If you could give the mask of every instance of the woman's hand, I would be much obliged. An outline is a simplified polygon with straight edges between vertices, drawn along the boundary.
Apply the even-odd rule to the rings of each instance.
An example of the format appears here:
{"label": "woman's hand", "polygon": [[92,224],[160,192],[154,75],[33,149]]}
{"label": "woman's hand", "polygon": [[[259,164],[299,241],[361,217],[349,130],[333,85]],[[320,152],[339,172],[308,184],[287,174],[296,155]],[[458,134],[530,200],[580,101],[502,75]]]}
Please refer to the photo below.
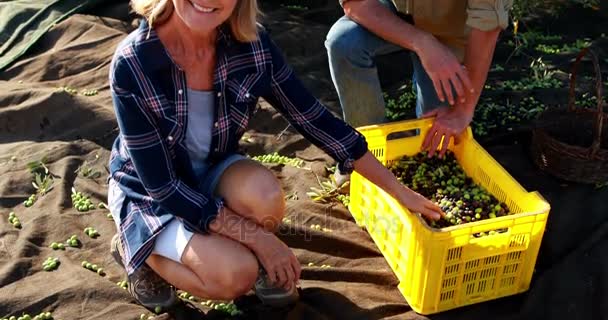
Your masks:
{"label": "woman's hand", "polygon": [[301,270],[300,264],[290,248],[272,233],[265,232],[258,235],[255,241],[251,243],[250,247],[261,262],[267,274],[269,281],[276,286],[282,287],[288,290],[299,281]]}
{"label": "woman's hand", "polygon": [[420,194],[410,189],[403,185],[402,191],[398,192],[396,198],[402,205],[406,207],[412,212],[421,214],[427,218],[433,220],[438,220],[445,215],[437,204],[434,203]]}
{"label": "woman's hand", "polygon": [[384,166],[368,151],[363,157],[355,161],[355,170],[367,179],[391,195],[403,205],[413,212],[418,212],[432,220],[436,220],[445,215],[438,206],[428,199],[408,188],[400,182],[390,170]]}

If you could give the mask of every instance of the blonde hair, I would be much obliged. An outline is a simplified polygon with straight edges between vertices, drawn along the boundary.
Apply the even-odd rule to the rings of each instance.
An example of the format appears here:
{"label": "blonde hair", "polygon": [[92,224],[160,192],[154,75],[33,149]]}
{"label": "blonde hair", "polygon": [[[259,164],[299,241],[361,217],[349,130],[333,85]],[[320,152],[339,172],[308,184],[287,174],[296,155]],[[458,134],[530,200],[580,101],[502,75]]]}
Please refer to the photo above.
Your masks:
{"label": "blonde hair", "polygon": [[[258,24],[257,23],[258,17],[261,13],[256,0],[237,0],[236,6],[232,14],[228,20],[232,35],[240,42],[251,42],[257,40],[258,36],[257,31]],[[174,8],[172,0],[131,0],[131,5],[134,12],[146,18],[150,27],[164,23],[170,17],[173,12]]]}

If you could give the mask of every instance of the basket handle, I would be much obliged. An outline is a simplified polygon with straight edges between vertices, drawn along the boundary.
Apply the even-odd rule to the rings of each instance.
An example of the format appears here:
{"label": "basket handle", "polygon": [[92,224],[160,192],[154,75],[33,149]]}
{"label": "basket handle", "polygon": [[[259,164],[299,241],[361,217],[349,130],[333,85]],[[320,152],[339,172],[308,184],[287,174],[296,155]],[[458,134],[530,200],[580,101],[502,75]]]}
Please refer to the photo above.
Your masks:
{"label": "basket handle", "polygon": [[602,104],[603,106],[602,97],[603,99],[602,89],[601,73],[597,56],[588,46],[580,51],[572,68],[570,80],[568,111],[572,113],[575,109],[575,89],[577,72],[580,62],[585,55],[589,53],[594,68],[594,72],[596,76],[596,87],[595,85],[597,100],[597,112],[596,121],[594,127],[594,139],[591,148],[591,156],[593,157],[600,150],[601,140],[603,129],[603,120],[604,114]]}

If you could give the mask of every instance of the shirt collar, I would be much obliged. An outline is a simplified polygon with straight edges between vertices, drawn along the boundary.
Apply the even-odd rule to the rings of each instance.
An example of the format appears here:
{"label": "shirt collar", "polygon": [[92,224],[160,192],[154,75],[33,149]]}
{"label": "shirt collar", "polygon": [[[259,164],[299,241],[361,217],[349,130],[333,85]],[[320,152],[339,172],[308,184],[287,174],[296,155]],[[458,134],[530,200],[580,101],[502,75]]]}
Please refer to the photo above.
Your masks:
{"label": "shirt collar", "polygon": [[[161,70],[169,68],[175,64],[168,53],[154,29],[150,27],[146,19],[141,19],[139,27],[138,26],[139,35],[136,41],[136,46],[140,46],[143,50],[144,54],[139,55],[142,65],[149,70]],[[222,49],[231,47],[234,41],[228,25],[225,24],[220,26],[218,32],[216,52],[218,53],[222,52]]]}

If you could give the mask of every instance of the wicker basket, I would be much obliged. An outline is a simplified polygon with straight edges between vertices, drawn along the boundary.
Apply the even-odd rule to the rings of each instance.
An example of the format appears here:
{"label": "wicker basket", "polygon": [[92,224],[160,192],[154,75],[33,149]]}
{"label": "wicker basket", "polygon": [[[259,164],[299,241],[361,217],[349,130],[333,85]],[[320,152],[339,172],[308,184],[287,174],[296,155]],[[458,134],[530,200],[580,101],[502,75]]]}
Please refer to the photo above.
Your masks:
{"label": "wicker basket", "polygon": [[[566,181],[585,183],[604,183],[608,181],[608,132],[604,132],[604,128],[608,127],[608,118],[603,111],[601,74],[596,54],[588,48],[584,48],[579,54],[573,66],[570,81],[569,99],[567,108],[550,109],[541,114],[532,135],[531,151],[534,162],[540,169]],[[583,57],[589,53],[596,77],[597,109],[575,108],[575,88],[577,68]]]}

